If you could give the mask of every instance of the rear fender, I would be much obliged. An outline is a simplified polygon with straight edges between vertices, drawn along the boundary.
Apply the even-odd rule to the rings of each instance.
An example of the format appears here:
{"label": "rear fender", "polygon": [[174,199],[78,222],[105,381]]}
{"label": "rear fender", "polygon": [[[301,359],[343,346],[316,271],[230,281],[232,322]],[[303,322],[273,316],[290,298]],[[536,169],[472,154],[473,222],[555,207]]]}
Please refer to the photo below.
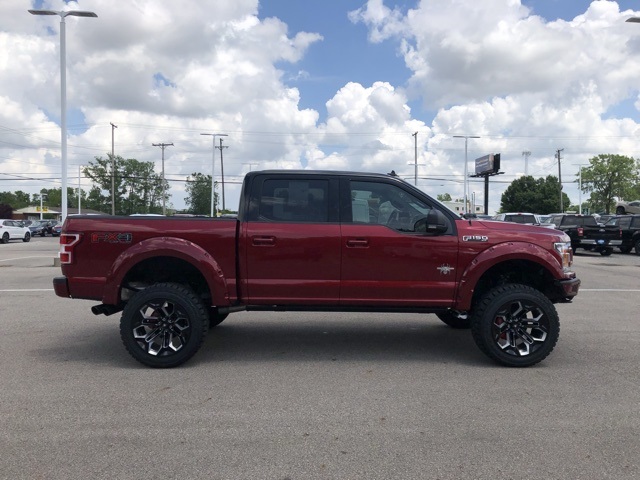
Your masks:
{"label": "rear fender", "polygon": [[186,261],[195,267],[204,277],[211,293],[213,305],[226,306],[230,303],[227,281],[222,270],[214,258],[200,246],[192,242],[183,239],[171,237],[157,237],[141,241],[120,254],[113,264],[111,269],[107,276],[104,288],[103,303],[113,305],[120,304],[120,291],[123,279],[130,270],[141,261],[156,257],[174,257]]}
{"label": "rear fender", "polygon": [[455,301],[455,309],[462,311],[470,310],[474,291],[478,282],[487,270],[503,262],[513,260],[527,260],[539,264],[551,273],[554,278],[559,279],[565,278],[562,267],[557,257],[552,253],[537,245],[524,242],[506,242],[491,247],[480,253],[468,266],[463,273],[460,282]]}

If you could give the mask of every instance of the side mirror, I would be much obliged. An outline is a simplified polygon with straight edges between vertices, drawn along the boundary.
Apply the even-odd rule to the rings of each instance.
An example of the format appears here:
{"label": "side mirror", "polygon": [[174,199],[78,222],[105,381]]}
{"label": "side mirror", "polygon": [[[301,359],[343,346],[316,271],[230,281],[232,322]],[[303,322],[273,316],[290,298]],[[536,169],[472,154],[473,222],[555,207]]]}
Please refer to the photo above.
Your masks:
{"label": "side mirror", "polygon": [[414,225],[414,232],[424,233],[441,234],[447,232],[448,228],[447,220],[443,213],[435,209],[429,211],[428,216],[418,219]]}

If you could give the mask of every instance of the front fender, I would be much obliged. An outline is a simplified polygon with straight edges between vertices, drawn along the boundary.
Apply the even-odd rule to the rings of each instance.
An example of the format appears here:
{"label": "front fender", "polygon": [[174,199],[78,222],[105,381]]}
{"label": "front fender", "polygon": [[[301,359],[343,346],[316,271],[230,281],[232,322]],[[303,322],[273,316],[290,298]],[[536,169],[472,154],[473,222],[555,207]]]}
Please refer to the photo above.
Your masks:
{"label": "front fender", "polygon": [[538,264],[550,272],[554,278],[559,279],[565,278],[562,267],[557,257],[549,251],[535,244],[524,242],[505,242],[493,246],[481,252],[467,267],[461,277],[454,308],[461,311],[466,311],[470,309],[474,291],[479,280],[489,269],[503,262],[514,260],[527,260]]}
{"label": "front fender", "polygon": [[199,245],[183,239],[172,237],[156,237],[144,240],[134,245],[120,254],[113,264],[106,278],[102,300],[104,304],[117,305],[120,301],[120,291],[123,279],[133,266],[147,259],[164,256],[174,257],[188,262],[201,272],[207,283],[212,297],[212,305],[228,306],[230,302],[227,282],[223,272],[219,265],[213,257]]}

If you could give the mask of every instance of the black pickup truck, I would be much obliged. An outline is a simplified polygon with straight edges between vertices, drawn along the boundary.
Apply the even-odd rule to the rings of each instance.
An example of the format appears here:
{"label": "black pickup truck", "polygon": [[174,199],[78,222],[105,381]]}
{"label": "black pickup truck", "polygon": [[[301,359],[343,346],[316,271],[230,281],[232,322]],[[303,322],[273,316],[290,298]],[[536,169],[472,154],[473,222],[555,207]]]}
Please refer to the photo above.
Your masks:
{"label": "black pickup truck", "polygon": [[636,255],[640,255],[640,215],[623,215],[611,218],[605,225],[611,225],[620,229],[621,233],[621,243],[619,248],[622,253],[628,253],[634,248]]}
{"label": "black pickup truck", "polygon": [[613,247],[620,247],[622,243],[621,231],[619,227],[614,225],[600,225],[592,215],[568,214],[555,214],[550,217],[549,222],[555,225],[555,228],[564,232],[571,238],[571,243],[574,254],[577,248],[583,248],[587,250],[599,252],[602,256],[609,256],[613,251]]}

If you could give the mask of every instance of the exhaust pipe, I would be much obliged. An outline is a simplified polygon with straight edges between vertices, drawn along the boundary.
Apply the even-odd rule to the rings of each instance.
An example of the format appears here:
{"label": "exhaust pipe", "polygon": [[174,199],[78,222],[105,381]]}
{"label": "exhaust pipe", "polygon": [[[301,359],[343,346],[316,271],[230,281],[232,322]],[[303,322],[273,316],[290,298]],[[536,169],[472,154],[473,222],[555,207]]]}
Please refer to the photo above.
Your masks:
{"label": "exhaust pipe", "polygon": [[99,315],[103,314],[107,316],[117,313],[123,310],[123,307],[114,305],[102,304],[91,307],[91,310],[94,315]]}

